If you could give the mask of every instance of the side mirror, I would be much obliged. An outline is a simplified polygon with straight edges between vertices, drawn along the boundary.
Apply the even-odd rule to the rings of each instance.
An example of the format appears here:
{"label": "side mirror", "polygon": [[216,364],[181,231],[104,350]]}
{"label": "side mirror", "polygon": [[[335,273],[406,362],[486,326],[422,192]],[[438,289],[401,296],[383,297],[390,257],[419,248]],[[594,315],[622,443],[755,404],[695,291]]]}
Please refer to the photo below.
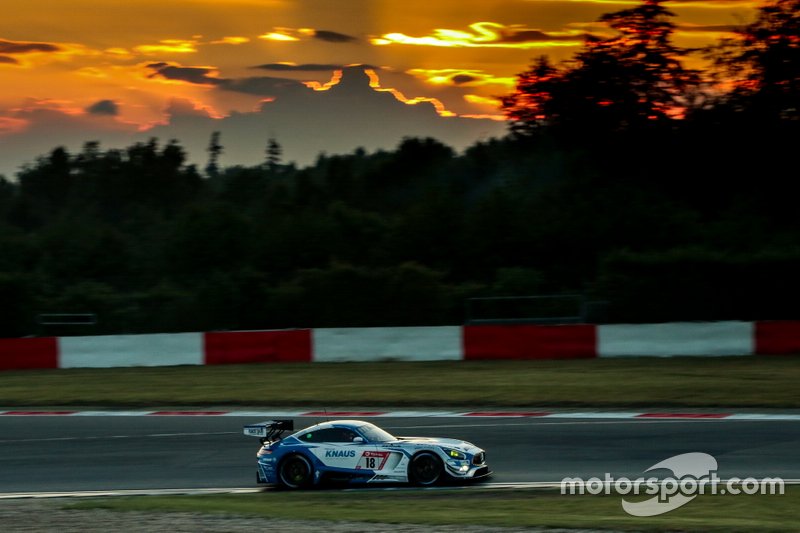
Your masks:
{"label": "side mirror", "polygon": [[358,437],[354,437],[352,441],[354,443],[364,443],[365,441],[363,437],[357,436]]}

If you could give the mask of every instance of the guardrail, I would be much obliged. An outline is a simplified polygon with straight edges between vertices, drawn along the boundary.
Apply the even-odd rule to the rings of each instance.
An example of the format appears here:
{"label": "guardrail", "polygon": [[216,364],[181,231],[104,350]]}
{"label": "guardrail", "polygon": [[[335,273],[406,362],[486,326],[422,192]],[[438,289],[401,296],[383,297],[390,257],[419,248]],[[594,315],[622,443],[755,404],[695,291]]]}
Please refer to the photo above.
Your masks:
{"label": "guardrail", "polygon": [[664,357],[675,356],[744,356],[800,353],[800,321],[776,321],[772,322],[725,322],[613,325],[572,324],[562,325],[538,325],[524,324],[366,328],[336,328],[132,335],[0,339],[0,370],[53,368],[205,365],[292,362],[489,360],[496,359],[564,359],[636,356]]}

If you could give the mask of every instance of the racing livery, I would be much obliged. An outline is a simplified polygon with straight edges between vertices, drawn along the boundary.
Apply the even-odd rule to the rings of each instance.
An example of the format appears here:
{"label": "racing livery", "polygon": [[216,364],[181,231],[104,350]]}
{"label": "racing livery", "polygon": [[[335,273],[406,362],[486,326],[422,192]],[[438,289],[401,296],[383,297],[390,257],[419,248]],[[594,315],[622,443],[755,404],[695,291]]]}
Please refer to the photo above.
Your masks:
{"label": "racing livery", "polygon": [[244,435],[260,437],[262,445],[257,454],[257,482],[275,484],[292,489],[310,487],[326,481],[335,481],[351,483],[410,483],[427,487],[446,480],[474,480],[490,475],[484,450],[466,441],[442,438],[408,437],[396,437],[368,422],[356,420],[340,420],[321,423],[298,431],[282,439],[282,432],[293,430],[293,422],[289,420],[272,420],[244,427]]}

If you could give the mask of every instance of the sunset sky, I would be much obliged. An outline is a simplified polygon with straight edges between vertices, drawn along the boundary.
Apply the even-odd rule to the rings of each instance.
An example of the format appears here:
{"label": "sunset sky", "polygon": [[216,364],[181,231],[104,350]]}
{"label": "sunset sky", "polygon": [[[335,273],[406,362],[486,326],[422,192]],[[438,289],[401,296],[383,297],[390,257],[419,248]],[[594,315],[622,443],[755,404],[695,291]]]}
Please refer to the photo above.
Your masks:
{"label": "sunset sky", "polygon": [[[222,166],[261,162],[267,138],[274,137],[284,146],[286,159],[308,164],[321,149],[329,153],[347,152],[359,146],[392,148],[403,135],[432,135],[458,148],[505,132],[495,97],[512,91],[515,74],[525,69],[532,58],[546,53],[555,60],[567,59],[580,48],[582,34],[609,31],[595,22],[600,15],[638,4],[630,0],[30,0],[6,0],[0,27],[0,173],[10,178],[20,166],[60,144],[77,151],[85,141],[100,140],[104,147],[119,147],[153,136],[179,139],[201,166],[211,131],[220,131],[224,152]],[[752,21],[756,2],[733,0],[692,0],[667,3],[678,16],[677,44],[698,47],[720,38],[731,26]]]}

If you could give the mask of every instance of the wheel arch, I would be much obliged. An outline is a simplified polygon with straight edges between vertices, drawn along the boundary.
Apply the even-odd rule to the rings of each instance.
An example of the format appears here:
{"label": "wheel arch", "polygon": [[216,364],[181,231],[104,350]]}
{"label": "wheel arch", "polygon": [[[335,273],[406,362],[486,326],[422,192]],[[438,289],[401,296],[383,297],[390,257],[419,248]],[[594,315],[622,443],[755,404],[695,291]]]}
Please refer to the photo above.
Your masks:
{"label": "wheel arch", "polygon": [[[439,452],[434,448],[424,448],[426,449],[417,450],[410,456],[407,470],[408,480],[411,484],[425,486],[434,485],[444,479],[447,474],[444,462]],[[421,481],[417,479],[415,473],[413,472],[414,462],[417,458],[424,455],[428,455],[434,458],[438,466],[438,474],[434,480],[430,481]]]}
{"label": "wheel arch", "polygon": [[279,487],[280,486],[288,487],[283,480],[283,467],[286,462],[294,458],[299,457],[306,461],[309,467],[309,480],[298,487],[291,487],[294,488],[299,488],[303,486],[311,486],[317,483],[317,478],[314,474],[319,471],[318,462],[314,456],[302,450],[293,450],[283,455],[277,463],[276,468],[276,475]]}

